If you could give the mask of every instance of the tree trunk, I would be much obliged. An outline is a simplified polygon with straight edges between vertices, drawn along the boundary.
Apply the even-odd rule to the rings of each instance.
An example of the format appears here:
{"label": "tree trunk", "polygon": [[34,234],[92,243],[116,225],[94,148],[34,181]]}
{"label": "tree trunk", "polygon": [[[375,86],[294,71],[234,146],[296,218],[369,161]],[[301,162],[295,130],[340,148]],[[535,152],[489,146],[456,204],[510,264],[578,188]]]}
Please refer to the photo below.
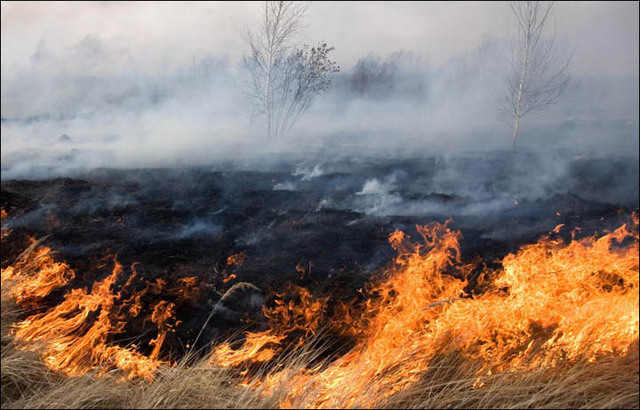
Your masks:
{"label": "tree trunk", "polygon": [[515,151],[516,148],[518,131],[519,129],[519,123],[521,115],[521,107],[523,95],[524,81],[525,81],[527,65],[530,48],[530,42],[529,33],[527,33],[526,43],[523,58],[521,69],[518,91],[515,110],[515,121],[512,138],[512,147]]}
{"label": "tree trunk", "polygon": [[517,136],[519,128],[519,123],[520,117],[521,116],[517,115],[515,121],[512,138],[512,146],[513,150],[516,150],[516,146]]}

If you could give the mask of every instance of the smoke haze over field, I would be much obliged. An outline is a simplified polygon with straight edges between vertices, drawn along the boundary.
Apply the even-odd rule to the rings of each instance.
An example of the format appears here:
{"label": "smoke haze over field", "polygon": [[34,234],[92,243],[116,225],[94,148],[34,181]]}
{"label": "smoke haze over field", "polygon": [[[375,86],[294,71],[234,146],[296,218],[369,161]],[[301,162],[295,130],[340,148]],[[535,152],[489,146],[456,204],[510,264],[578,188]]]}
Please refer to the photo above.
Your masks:
{"label": "smoke haze over field", "polygon": [[[495,105],[509,61],[506,37],[511,29],[509,4],[452,2],[436,3],[311,3],[299,41],[311,45],[323,40],[335,48],[332,56],[342,68],[329,92],[319,97],[288,138],[267,146],[260,126],[254,121],[241,89],[245,73],[238,62],[246,49],[242,35],[243,27],[257,24],[261,3],[22,3],[2,2],[2,110],[1,114],[2,178],[45,178],[94,167],[131,167],[199,165],[224,160],[256,165],[278,160],[342,154],[413,156],[438,152],[508,148],[511,130],[497,119]],[[567,52],[577,46],[570,70],[574,81],[561,102],[542,115],[525,118],[520,141],[525,149],[561,148],[584,152],[635,154],[638,148],[638,2],[575,2],[555,5],[556,37]]]}

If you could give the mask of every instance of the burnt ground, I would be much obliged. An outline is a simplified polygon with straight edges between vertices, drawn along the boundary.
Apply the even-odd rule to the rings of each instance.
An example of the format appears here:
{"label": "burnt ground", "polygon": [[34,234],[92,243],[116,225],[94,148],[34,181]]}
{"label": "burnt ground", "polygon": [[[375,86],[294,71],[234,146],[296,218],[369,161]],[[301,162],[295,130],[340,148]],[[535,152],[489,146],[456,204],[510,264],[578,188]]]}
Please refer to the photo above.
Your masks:
{"label": "burnt ground", "polygon": [[[197,276],[199,285],[197,295],[178,305],[180,345],[186,344],[201,326],[211,307],[230,286],[240,281],[250,282],[270,293],[282,291],[289,282],[307,287],[316,295],[331,295],[333,300],[353,298],[369,277],[390,262],[395,255],[386,238],[398,228],[417,240],[415,225],[454,218],[451,227],[462,232],[461,252],[466,262],[481,259],[489,265],[526,243],[532,243],[559,224],[566,224],[560,235],[569,236],[572,229],[579,227],[578,236],[618,227],[632,211],[638,209],[638,157],[605,158],[522,152],[494,152],[490,153],[401,159],[367,158],[285,162],[258,170],[229,166],[170,169],[96,169],[66,178],[43,180],[1,180],[1,206],[10,214],[4,225],[14,231],[2,247],[2,267],[8,266],[27,245],[27,237],[51,236],[45,242],[76,270],[78,276],[69,286],[87,286],[107,275],[110,267],[106,259],[113,253],[126,268],[137,261],[136,271],[149,282],[164,277],[170,289],[182,277]],[[227,264],[228,256],[242,252],[247,256],[241,266]],[[63,294],[52,294],[52,303]],[[233,273],[236,279],[223,281]]]}

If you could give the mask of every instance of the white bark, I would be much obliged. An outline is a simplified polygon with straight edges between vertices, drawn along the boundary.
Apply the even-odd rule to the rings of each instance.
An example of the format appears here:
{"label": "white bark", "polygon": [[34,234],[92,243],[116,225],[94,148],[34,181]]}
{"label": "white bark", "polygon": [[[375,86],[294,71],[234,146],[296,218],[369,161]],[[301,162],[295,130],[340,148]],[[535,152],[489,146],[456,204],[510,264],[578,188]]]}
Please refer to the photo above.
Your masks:
{"label": "white bark", "polygon": [[516,32],[512,38],[512,61],[511,72],[507,78],[507,92],[501,108],[502,112],[506,114],[512,127],[512,145],[515,150],[522,118],[529,113],[543,110],[554,104],[564,92],[568,82],[567,69],[572,57],[571,53],[566,60],[560,58],[560,54],[556,46],[554,35],[545,35],[545,31],[553,6],[553,2],[525,1],[511,2],[511,7],[516,25]]}
{"label": "white bark", "polygon": [[247,30],[246,37],[251,50],[249,55],[244,58],[245,65],[251,72],[252,79],[249,88],[250,99],[256,104],[258,110],[266,117],[267,137],[270,141],[274,136],[274,117],[277,104],[275,86],[278,82],[279,66],[285,58],[291,46],[290,44],[295,34],[299,31],[302,19],[306,11],[306,5],[300,2],[288,1],[266,1],[264,7],[263,19],[257,31]]}

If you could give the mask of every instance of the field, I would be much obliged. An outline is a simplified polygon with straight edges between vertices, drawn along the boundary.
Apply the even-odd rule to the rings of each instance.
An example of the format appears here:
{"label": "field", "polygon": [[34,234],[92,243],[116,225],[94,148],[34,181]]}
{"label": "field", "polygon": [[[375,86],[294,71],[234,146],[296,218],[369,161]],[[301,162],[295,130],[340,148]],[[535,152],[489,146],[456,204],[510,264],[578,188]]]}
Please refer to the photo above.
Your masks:
{"label": "field", "polygon": [[41,180],[2,180],[2,408],[212,408],[227,407],[432,408],[455,407],[494,408],[638,408],[638,160],[631,156],[577,156],[559,152],[494,151],[415,158],[307,158],[243,167],[226,164],[188,168],[96,169],[64,178]]}

